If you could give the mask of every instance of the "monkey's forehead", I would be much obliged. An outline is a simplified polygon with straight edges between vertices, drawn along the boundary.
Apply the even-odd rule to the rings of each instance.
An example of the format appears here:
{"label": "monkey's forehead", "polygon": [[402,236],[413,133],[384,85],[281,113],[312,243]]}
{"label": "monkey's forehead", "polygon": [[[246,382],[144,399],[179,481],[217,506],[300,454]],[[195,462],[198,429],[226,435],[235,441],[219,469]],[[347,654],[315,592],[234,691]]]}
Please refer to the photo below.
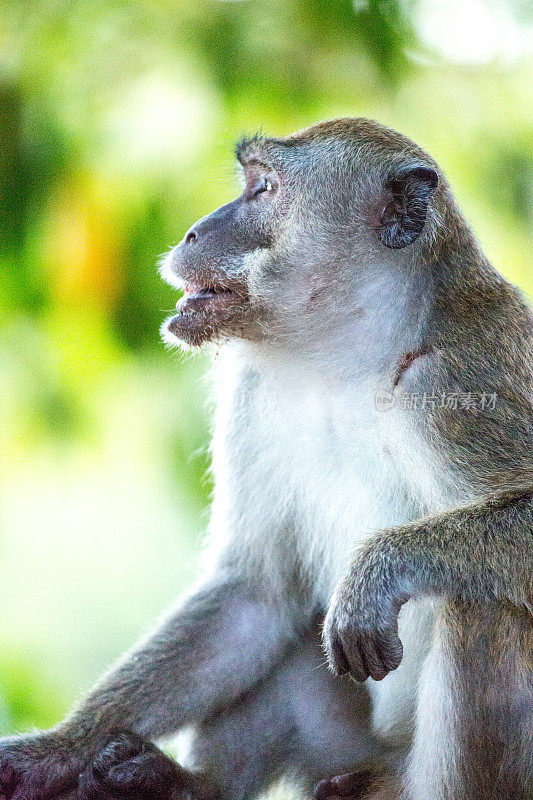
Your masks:
{"label": "monkey's forehead", "polygon": [[315,124],[285,137],[268,137],[260,133],[243,137],[236,143],[235,154],[241,164],[254,159],[267,161],[290,150],[307,145],[339,144],[340,145],[363,146],[383,152],[432,160],[426,152],[407,137],[373,120],[365,118],[340,118]]}

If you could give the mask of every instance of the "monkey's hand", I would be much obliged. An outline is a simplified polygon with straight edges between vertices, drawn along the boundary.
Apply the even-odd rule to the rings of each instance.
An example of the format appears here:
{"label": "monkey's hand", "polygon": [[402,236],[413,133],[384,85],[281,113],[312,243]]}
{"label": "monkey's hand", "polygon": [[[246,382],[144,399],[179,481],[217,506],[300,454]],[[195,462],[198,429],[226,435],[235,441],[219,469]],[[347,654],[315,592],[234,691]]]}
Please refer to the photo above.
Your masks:
{"label": "monkey's hand", "polygon": [[391,671],[398,667],[402,659],[403,647],[398,635],[398,614],[401,607],[409,598],[410,594],[398,579],[398,575],[386,550],[386,540],[376,539],[362,549],[347,574],[336,587],[324,625],[324,644],[331,669],[337,674],[341,675],[349,672],[355,680],[363,682],[370,676],[375,680],[381,680]]}
{"label": "monkey's hand", "polygon": [[83,747],[75,746],[73,741],[56,730],[11,737],[0,740],[0,800],[39,800],[67,795],[76,788],[79,774],[86,764],[88,756],[84,757]]}
{"label": "monkey's hand", "polygon": [[184,770],[150,742],[131,732],[120,732],[110,735],[97,746],[90,746],[87,741],[64,735],[59,730],[0,740],[0,800],[90,800],[177,800],[184,795],[201,800],[215,800],[216,792],[198,776]]}
{"label": "monkey's hand", "polygon": [[79,778],[79,787],[78,798],[85,800],[174,800],[185,796],[197,800],[215,800],[219,794],[202,776],[191,773],[183,769],[152,743],[133,733],[125,731],[116,733],[98,753]]}

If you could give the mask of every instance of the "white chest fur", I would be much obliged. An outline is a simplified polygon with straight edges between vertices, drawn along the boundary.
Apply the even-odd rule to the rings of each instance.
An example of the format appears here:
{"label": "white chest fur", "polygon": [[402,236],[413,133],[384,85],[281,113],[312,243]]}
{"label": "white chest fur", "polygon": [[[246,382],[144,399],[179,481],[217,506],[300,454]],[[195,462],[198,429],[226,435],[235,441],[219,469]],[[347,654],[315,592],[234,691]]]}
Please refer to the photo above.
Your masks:
{"label": "white chest fur", "polygon": [[[335,585],[345,572],[356,546],[378,530],[408,522],[424,514],[440,510],[448,502],[424,440],[405,419],[391,411],[381,413],[375,409],[372,387],[368,387],[355,397],[318,390],[292,395],[278,422],[280,441],[284,442],[284,453],[279,455],[290,465],[285,478],[293,490],[300,519],[297,520],[297,544],[300,562],[308,570],[318,603],[326,609]],[[400,615],[399,628],[406,653],[400,668],[379,683],[369,680],[368,687],[372,697],[374,729],[386,739],[395,740],[408,734],[415,711],[418,677],[430,644],[434,620],[433,603],[428,599],[409,602]]]}
{"label": "white chest fur", "polygon": [[[326,610],[335,585],[344,573],[356,546],[375,532],[449,507],[453,502],[446,468],[439,461],[427,438],[401,410],[378,411],[375,404],[376,380],[360,381],[356,387],[331,379],[310,378],[292,371],[284,375],[280,370],[256,376],[251,391],[242,393],[232,412],[242,438],[240,446],[247,467],[240,471],[248,484],[239,516],[247,518],[247,527],[261,532],[262,546],[269,534],[263,527],[288,513],[293,523],[288,532],[294,538],[290,545],[301,571],[306,574],[318,605]],[[383,735],[394,738],[408,730],[414,712],[417,678],[430,641],[433,617],[430,601],[411,602],[401,611],[400,630],[406,653],[401,667],[379,684],[369,681],[374,707],[374,724]],[[228,364],[226,360],[223,381],[228,386]]]}
{"label": "white chest fur", "polygon": [[375,405],[375,388],[370,381],[356,389],[330,381],[318,381],[304,386],[292,375],[290,380],[263,381],[259,389],[258,408],[260,413],[254,423],[272,460],[277,464],[276,475],[280,491],[293,505],[297,549],[301,565],[310,577],[320,604],[326,606],[335,584],[344,572],[356,545],[374,532],[409,521],[427,513],[440,510],[448,505],[442,469],[436,470],[427,443],[400,411],[379,412]]}

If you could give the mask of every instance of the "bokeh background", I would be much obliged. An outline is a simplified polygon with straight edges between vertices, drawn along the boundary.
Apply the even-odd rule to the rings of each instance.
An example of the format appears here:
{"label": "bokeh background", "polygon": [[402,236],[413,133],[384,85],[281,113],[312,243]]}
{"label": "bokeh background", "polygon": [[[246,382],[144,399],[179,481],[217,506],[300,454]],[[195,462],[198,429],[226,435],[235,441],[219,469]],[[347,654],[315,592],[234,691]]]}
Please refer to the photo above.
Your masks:
{"label": "bokeh background", "polygon": [[157,278],[156,261],[198,217],[236,194],[231,148],[243,132],[287,133],[325,117],[367,115],[401,130],[429,149],[447,171],[461,203],[492,260],[512,280],[533,294],[531,265],[533,28],[531,4],[507,0],[240,0],[2,0],[0,16],[0,732],[53,724],[102,669],[116,658],[195,575],[209,493],[206,357],[165,352],[157,333],[177,296]]}

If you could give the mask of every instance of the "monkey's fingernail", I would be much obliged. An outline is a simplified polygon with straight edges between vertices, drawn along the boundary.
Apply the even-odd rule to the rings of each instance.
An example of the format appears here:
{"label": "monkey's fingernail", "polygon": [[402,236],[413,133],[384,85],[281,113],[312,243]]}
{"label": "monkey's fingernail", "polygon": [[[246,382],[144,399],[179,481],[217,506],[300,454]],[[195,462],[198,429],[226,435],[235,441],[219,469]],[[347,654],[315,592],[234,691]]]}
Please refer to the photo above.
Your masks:
{"label": "monkey's fingernail", "polygon": [[313,796],[318,800],[324,800],[328,795],[328,789],[330,785],[330,780],[322,780],[314,787],[313,792]]}
{"label": "monkey's fingernail", "polygon": [[350,676],[357,682],[362,683],[366,681],[369,676],[368,672],[362,668],[358,668],[352,667],[350,671]]}
{"label": "monkey's fingernail", "polygon": [[334,799],[340,800],[340,798],[336,793],[335,795],[336,788],[332,779],[324,779],[318,783],[315,787],[313,791],[313,796],[318,800],[336,800]]}

